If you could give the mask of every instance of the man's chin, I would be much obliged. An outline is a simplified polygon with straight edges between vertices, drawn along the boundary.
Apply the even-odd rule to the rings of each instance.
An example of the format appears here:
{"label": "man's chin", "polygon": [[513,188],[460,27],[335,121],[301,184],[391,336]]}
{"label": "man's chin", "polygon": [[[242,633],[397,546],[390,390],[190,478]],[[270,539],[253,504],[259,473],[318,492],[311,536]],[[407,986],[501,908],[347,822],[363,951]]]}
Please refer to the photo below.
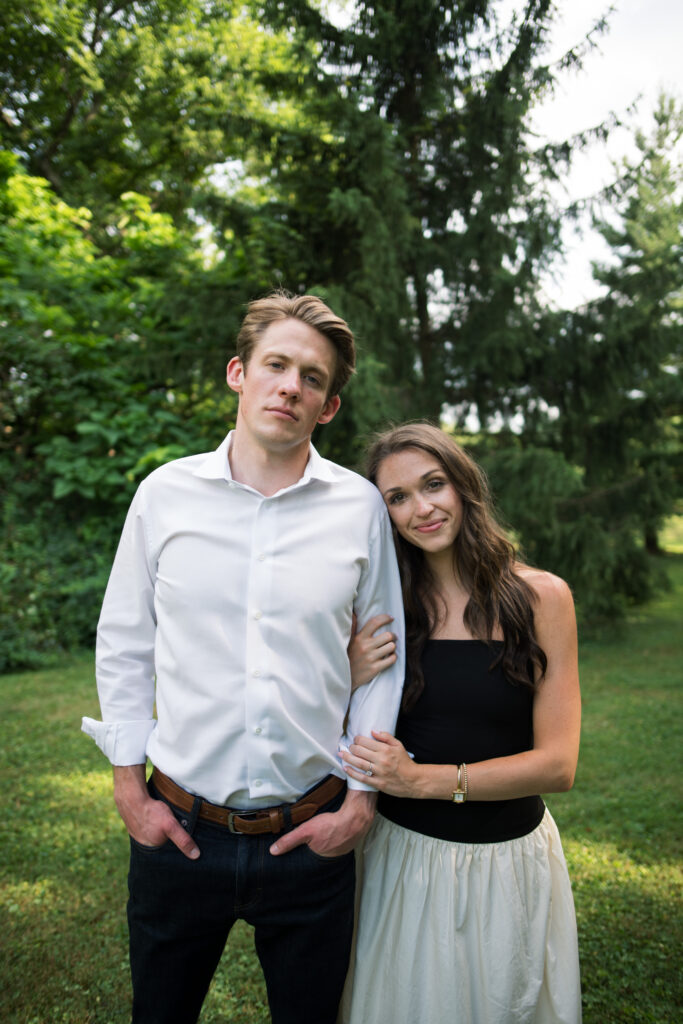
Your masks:
{"label": "man's chin", "polygon": [[274,451],[287,451],[308,444],[310,440],[311,434],[304,434],[295,422],[291,421],[289,425],[284,421],[271,425],[270,429],[264,429],[260,434],[260,440],[264,447]]}

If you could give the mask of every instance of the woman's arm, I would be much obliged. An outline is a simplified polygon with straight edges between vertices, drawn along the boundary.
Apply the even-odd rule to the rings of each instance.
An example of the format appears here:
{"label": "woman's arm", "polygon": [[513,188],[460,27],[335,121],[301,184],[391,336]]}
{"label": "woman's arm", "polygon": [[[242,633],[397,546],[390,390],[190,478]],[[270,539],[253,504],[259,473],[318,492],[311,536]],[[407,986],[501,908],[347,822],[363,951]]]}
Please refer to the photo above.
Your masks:
{"label": "woman's arm", "polygon": [[[525,576],[537,595],[535,614],[536,639],[548,658],[546,676],[538,683],[533,706],[534,747],[529,751],[467,765],[468,799],[481,801],[515,798],[542,793],[568,790],[572,786],[578,757],[580,726],[580,700],[576,624],[571,592],[565,582],[549,573],[527,570]],[[385,733],[376,733],[371,737],[358,737],[344,758],[349,775],[364,780],[381,791],[402,797],[450,799],[457,786],[457,765],[414,764],[399,741]]]}

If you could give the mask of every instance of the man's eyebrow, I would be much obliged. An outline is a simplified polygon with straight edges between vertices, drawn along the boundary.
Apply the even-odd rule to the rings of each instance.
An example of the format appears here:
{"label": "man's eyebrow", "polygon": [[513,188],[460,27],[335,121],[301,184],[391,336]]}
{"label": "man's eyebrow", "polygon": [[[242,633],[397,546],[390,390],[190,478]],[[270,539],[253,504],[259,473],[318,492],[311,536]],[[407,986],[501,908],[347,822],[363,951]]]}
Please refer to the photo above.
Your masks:
{"label": "man's eyebrow", "polygon": [[275,358],[281,361],[286,362],[290,361],[290,357],[276,350],[262,349],[260,355],[265,359]]}
{"label": "man's eyebrow", "polygon": [[[291,356],[274,350],[264,350],[262,354],[264,359],[271,359],[273,358],[286,363],[291,363],[296,360]],[[313,371],[322,376],[329,377],[329,371],[322,365],[314,362],[302,365],[302,372],[308,372]]]}
{"label": "man's eyebrow", "polygon": [[323,365],[315,363],[311,363],[311,364],[303,366],[303,371],[308,372],[312,371],[322,377],[326,378],[329,376],[329,372]]}

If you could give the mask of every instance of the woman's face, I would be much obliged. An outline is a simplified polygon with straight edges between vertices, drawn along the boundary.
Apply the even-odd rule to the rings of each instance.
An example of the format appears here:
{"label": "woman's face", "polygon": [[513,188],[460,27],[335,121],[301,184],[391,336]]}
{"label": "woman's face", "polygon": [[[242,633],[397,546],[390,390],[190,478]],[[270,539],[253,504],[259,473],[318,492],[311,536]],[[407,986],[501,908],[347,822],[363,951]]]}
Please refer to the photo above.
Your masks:
{"label": "woman's face", "polygon": [[387,456],[378,467],[376,483],[387,505],[390,516],[399,534],[407,541],[424,550],[426,554],[437,554],[451,548],[462,525],[463,505],[460,496],[448,478],[440,462],[434,457],[419,449],[411,448]]}

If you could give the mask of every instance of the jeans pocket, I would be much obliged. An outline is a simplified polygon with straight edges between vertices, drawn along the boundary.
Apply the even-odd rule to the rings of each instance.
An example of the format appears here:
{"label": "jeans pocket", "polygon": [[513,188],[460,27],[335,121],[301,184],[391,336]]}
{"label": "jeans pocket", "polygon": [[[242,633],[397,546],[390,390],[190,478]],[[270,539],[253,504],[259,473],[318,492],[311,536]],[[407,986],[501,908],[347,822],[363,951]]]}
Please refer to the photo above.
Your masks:
{"label": "jeans pocket", "polygon": [[129,835],[131,847],[140,852],[145,853],[152,853],[160,851],[169,845],[171,839],[166,839],[163,844],[149,846],[141,843]]}
{"label": "jeans pocket", "polygon": [[345,859],[353,856],[354,851],[352,850],[342,854],[329,856],[317,853],[307,844],[301,844],[302,849],[316,861],[325,864],[332,864],[339,863],[345,860]]}

